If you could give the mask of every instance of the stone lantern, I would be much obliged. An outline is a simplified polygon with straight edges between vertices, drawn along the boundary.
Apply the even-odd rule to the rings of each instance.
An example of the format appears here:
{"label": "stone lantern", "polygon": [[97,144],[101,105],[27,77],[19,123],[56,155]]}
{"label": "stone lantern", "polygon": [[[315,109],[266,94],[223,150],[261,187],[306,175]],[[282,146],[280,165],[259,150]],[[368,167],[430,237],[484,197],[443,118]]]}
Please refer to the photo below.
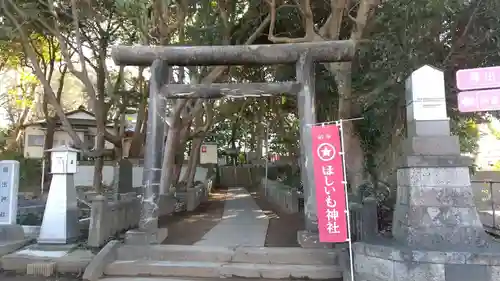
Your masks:
{"label": "stone lantern", "polygon": [[79,223],[79,212],[77,204],[77,195],[74,183],[74,175],[77,171],[77,157],[79,150],[66,146],[61,146],[46,151],[51,152],[51,167],[52,179],[48,197],[44,213],[43,220],[38,239],[38,244],[67,244],[75,242],[78,238],[80,234]]}

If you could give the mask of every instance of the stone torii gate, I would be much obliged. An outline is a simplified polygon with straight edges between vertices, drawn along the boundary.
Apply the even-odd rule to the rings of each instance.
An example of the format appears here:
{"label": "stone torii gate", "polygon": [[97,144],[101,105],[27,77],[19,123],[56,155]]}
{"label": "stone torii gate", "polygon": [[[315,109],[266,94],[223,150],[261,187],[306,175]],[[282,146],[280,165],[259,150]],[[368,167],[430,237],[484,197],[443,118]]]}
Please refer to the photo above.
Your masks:
{"label": "stone torii gate", "polygon": [[[163,149],[164,126],[161,116],[165,111],[165,98],[220,98],[225,96],[238,97],[256,97],[286,94],[297,95],[300,121],[300,134],[301,178],[304,185],[304,206],[306,230],[298,234],[299,243],[305,247],[318,245],[316,208],[312,161],[310,160],[311,150],[311,141],[307,125],[316,123],[314,71],[314,63],[323,62],[345,62],[351,60],[355,52],[355,43],[349,40],[267,45],[207,46],[119,46],[113,49],[112,56],[117,65],[150,66],[152,75],[150,82],[146,147],[144,163],[143,188],[143,205],[139,227],[149,243],[159,243],[154,238],[158,228],[158,217],[157,213],[160,184],[162,156],[159,152]],[[213,84],[188,85],[169,84],[171,66],[261,65],[291,64],[296,64],[296,81],[280,83]]]}

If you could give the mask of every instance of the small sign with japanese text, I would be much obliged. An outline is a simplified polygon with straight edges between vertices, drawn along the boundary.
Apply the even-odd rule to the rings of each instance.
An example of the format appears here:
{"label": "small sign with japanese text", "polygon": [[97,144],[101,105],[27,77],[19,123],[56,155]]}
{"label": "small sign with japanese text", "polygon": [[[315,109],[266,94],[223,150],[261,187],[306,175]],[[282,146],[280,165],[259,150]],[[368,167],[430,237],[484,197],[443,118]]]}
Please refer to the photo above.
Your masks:
{"label": "small sign with japanese text", "polygon": [[11,160],[7,160],[3,161],[0,161],[0,225],[5,225],[16,224],[17,210],[17,201],[19,181],[19,162]]}
{"label": "small sign with japanese text", "polygon": [[314,176],[316,190],[317,210],[319,234],[319,238],[321,242],[339,243],[348,241],[348,231],[346,215],[346,206],[343,164],[341,152],[341,143],[339,127],[336,125],[327,125],[323,126],[315,126],[311,127]]}

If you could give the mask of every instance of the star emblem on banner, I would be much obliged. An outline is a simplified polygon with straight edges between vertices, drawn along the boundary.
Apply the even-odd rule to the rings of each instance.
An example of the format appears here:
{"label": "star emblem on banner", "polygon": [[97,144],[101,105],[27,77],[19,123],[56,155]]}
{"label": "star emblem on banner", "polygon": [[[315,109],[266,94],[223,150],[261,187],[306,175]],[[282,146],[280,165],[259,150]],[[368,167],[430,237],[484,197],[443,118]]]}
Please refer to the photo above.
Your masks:
{"label": "star emblem on banner", "polygon": [[336,152],[335,147],[331,144],[327,143],[323,143],[319,145],[317,149],[317,154],[321,161],[329,161],[335,158],[336,154]]}

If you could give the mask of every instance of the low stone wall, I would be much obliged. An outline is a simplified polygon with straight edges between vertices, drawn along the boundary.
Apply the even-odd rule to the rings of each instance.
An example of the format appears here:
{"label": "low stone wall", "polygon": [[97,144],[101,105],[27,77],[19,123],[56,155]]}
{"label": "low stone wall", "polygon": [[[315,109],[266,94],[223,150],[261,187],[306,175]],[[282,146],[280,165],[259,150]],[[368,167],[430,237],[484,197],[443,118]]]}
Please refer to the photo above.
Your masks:
{"label": "low stone wall", "polygon": [[295,213],[299,212],[299,199],[300,195],[298,194],[296,189],[287,186],[278,181],[267,180],[267,188],[266,185],[266,179],[262,177],[260,185],[261,193],[265,196],[267,200],[279,206],[283,210],[288,213]]}
{"label": "low stone wall", "polygon": [[92,201],[88,240],[88,245],[92,247],[99,247],[103,245],[116,235],[118,233],[137,227],[139,222],[141,210],[141,204],[135,193],[130,193],[126,194],[121,194],[119,200],[109,202],[104,196],[100,195],[96,196]]}
{"label": "low stone wall", "polygon": [[201,203],[207,201],[210,193],[213,186],[213,183],[215,179],[215,175],[209,178],[205,179],[205,182],[187,190],[188,191],[182,192],[176,192],[176,196],[181,202],[185,203],[187,211],[192,211],[196,209]]}
{"label": "low stone wall", "polygon": [[192,211],[196,209],[200,204],[202,202],[202,198],[204,193],[204,186],[205,185],[201,184],[191,188],[184,192],[176,192],[176,196],[179,200],[185,204],[187,212],[188,211]]}

